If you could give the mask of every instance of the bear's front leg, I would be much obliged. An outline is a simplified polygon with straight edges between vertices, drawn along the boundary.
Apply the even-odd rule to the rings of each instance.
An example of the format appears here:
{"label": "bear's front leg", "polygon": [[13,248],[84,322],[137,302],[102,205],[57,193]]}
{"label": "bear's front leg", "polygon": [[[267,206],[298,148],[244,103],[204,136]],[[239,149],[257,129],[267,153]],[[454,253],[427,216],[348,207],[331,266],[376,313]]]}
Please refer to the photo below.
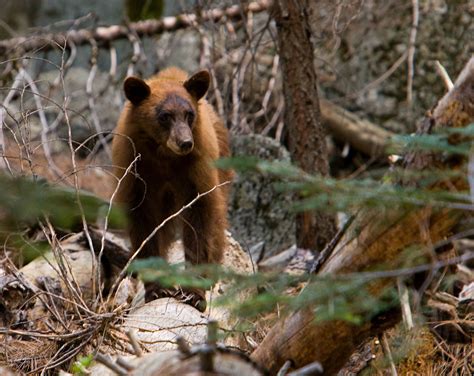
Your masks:
{"label": "bear's front leg", "polygon": [[186,261],[192,264],[213,263],[221,263],[225,245],[225,231],[227,224],[225,202],[221,191],[218,189],[200,198],[190,209],[184,213],[183,239]]}
{"label": "bear's front leg", "polygon": [[[192,207],[186,211],[183,217],[184,221],[183,228],[183,242],[186,261],[194,265],[206,263],[221,263],[225,245],[225,229],[227,224],[225,203],[220,191],[216,190],[198,200]],[[188,288],[182,289],[191,296],[195,296],[196,303],[192,304],[197,308],[202,311],[206,308],[205,291],[201,288]]]}
{"label": "bear's front leg", "polygon": [[153,216],[147,211],[139,207],[131,210],[129,216],[130,223],[129,224],[129,230],[131,245],[131,255],[133,255],[141,246],[142,248],[136,258],[145,258],[157,256],[161,256],[160,251],[158,234],[156,234],[152,237],[142,246],[142,244],[154,230],[155,226],[155,222]]}
{"label": "bear's front leg", "polygon": [[[152,257],[160,257],[166,259],[168,249],[173,238],[172,223],[168,224],[158,230],[156,234],[150,237],[153,232],[163,221],[165,218],[161,216],[158,218],[152,215],[151,210],[147,210],[145,205],[143,208],[139,207],[131,211],[130,216],[130,226],[129,230],[132,247],[131,256],[141,247],[142,247],[136,258],[142,259]],[[159,282],[145,282],[145,301],[149,301],[166,296],[170,296],[168,289],[164,289]]]}

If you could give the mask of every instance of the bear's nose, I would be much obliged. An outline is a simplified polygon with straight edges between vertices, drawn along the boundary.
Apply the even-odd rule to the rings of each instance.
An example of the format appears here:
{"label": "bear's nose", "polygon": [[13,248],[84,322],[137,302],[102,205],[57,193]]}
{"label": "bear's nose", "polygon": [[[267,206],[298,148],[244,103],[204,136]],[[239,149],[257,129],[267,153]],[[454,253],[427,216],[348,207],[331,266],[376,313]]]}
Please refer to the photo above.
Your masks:
{"label": "bear's nose", "polygon": [[180,142],[179,146],[182,151],[189,151],[193,146],[193,141],[191,140],[185,140]]}

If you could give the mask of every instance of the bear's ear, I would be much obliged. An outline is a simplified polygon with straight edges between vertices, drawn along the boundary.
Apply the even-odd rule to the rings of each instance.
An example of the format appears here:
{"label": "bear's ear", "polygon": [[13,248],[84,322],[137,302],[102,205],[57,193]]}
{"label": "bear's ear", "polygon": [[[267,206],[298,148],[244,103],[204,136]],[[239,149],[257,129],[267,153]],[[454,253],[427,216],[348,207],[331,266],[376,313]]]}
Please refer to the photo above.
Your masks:
{"label": "bear's ear", "polygon": [[126,98],[135,105],[137,105],[149,96],[151,92],[149,86],[142,80],[133,76],[131,76],[125,79],[124,86],[124,90]]}
{"label": "bear's ear", "polygon": [[196,73],[187,80],[183,84],[187,91],[197,100],[201,99],[206,93],[209,87],[210,81],[210,75],[207,70],[203,70]]}

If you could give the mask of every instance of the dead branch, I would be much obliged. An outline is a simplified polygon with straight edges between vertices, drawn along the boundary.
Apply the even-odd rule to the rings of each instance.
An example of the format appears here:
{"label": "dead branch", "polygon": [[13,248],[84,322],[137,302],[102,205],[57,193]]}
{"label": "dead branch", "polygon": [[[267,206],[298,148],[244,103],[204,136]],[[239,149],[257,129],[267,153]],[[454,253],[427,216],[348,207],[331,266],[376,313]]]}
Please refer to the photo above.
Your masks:
{"label": "dead branch", "polygon": [[60,46],[68,46],[71,44],[78,46],[90,43],[91,40],[95,40],[99,44],[105,44],[120,39],[125,39],[134,34],[139,37],[156,35],[166,31],[173,31],[186,28],[192,26],[197,22],[204,22],[209,21],[216,22],[232,20],[239,20],[248,13],[258,13],[266,10],[270,4],[271,0],[259,0],[250,3],[245,6],[234,5],[223,9],[212,9],[204,11],[200,15],[192,14],[183,14],[173,17],[167,17],[157,20],[145,20],[127,25],[114,25],[106,27],[99,27],[92,30],[87,29],[73,30],[63,33],[50,33],[39,36],[18,37],[0,42],[0,56],[4,56],[14,50],[19,49],[23,53],[40,49],[44,51]]}
{"label": "dead branch", "polygon": [[[428,207],[419,209],[408,209],[392,208],[386,212],[374,212],[368,210],[358,215],[354,223],[338,244],[319,274],[342,274],[360,272],[377,265],[394,265],[406,248],[418,244],[436,243],[445,239],[464,213],[450,208],[435,211]],[[333,374],[343,365],[355,348],[370,336],[401,320],[398,312],[387,312],[382,319],[370,321],[358,326],[341,321],[314,322],[315,314],[312,308],[298,311],[275,325],[258,348],[252,353],[252,358],[260,364],[267,366],[271,372],[276,372],[288,360],[292,360],[295,367],[301,367],[316,360],[323,365],[325,374]],[[431,125],[426,130],[450,127],[465,127],[474,120],[474,58],[471,58],[459,77],[454,87],[438,104],[426,123]],[[423,153],[418,153],[407,167],[412,169],[427,168],[433,165],[449,168],[462,168],[462,163],[455,166],[446,166],[446,161]],[[375,294],[385,287],[395,285],[394,279],[384,278],[373,282],[370,286],[371,293]],[[448,184],[453,189],[468,190],[467,178],[453,178]]]}
{"label": "dead branch", "polygon": [[127,370],[126,370],[113,361],[110,357],[110,356],[99,353],[95,356],[95,360],[108,368],[113,371],[117,374],[121,376],[125,376],[129,374],[128,373]]}
{"label": "dead branch", "polygon": [[452,89],[454,85],[451,80],[445,68],[439,61],[440,60],[436,60],[435,63],[435,68],[438,74],[439,75],[448,91]]}
{"label": "dead branch", "polygon": [[126,334],[131,344],[133,349],[136,356],[139,357],[143,356],[143,352],[142,351],[138,340],[136,336],[135,331],[130,329],[131,330],[126,331]]}
{"label": "dead branch", "polygon": [[419,7],[418,0],[412,0],[413,16],[412,24],[410,33],[408,53],[407,60],[408,69],[407,84],[407,102],[410,107],[412,105],[413,93],[414,64],[415,48],[416,37],[418,28],[419,16]]}

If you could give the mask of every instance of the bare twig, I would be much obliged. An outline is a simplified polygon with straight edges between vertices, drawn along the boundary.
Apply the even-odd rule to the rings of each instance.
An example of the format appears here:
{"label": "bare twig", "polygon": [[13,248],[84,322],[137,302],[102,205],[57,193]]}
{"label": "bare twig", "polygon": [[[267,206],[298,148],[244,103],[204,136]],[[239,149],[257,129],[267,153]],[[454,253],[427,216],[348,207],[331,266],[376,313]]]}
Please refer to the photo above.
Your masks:
{"label": "bare twig", "polygon": [[343,227],[339,230],[331,240],[320,253],[310,269],[310,274],[316,274],[321,268],[330,256],[336,246],[342,237],[353,222],[356,216],[357,215],[352,215],[345,223]]}
{"label": "bare twig", "polygon": [[[103,228],[103,233],[101,239],[101,244],[99,252],[98,257],[99,262],[101,262],[104,250],[105,250],[105,239],[108,228],[110,213],[111,213],[114,201],[120,187],[123,181],[128,175],[136,164],[140,157],[138,154],[133,161],[129,165],[122,176],[118,181],[116,186],[109,200],[106,216],[105,214],[105,220]],[[99,272],[98,275],[99,286],[101,285],[100,274]],[[99,296],[102,302],[102,292]]]}
{"label": "bare twig", "polygon": [[278,142],[281,142],[281,140],[284,128],[284,123],[283,119],[280,118],[280,119],[278,122],[277,128],[275,136],[275,140]]}
{"label": "bare twig", "polygon": [[277,376],[286,376],[288,372],[292,365],[292,362],[289,360],[287,360],[280,369],[277,374]]}
{"label": "bare twig", "polygon": [[402,55],[381,75],[379,77],[372,81],[361,89],[349,94],[344,97],[348,98],[355,98],[361,94],[370,90],[376,87],[391,76],[406,60],[408,55],[408,51],[404,51]]}
{"label": "bare twig", "polygon": [[11,334],[28,337],[44,338],[49,339],[56,340],[60,340],[62,341],[70,339],[77,339],[85,336],[91,333],[95,329],[90,327],[85,329],[73,332],[56,335],[49,332],[41,332],[35,331],[19,330],[1,327],[0,328],[0,334],[7,334],[5,335]]}
{"label": "bare twig", "polygon": [[205,33],[199,27],[198,29],[201,35],[202,45],[203,51],[203,55],[209,63],[209,69],[211,74],[212,80],[213,85],[212,85],[218,113],[221,118],[224,118],[225,113],[224,112],[224,104],[222,94],[217,83],[217,78],[215,72],[214,65],[210,63],[210,58],[211,56],[209,39]]}
{"label": "bare twig", "polygon": [[474,204],[474,147],[471,147],[471,151],[469,156],[468,167],[468,181],[470,189],[471,202]]}
{"label": "bare twig", "polygon": [[[74,43],[69,41],[68,46],[70,50],[70,54],[67,60],[63,66],[61,68],[62,74],[65,75],[67,71],[72,65],[74,62],[77,55],[77,49]],[[62,76],[58,75],[54,82],[54,86],[58,86],[60,83],[61,77]],[[66,48],[66,46],[64,46],[64,51]]]}
{"label": "bare twig", "polygon": [[398,376],[398,375],[394,362],[390,348],[386,335],[387,334],[383,334],[382,337],[382,343],[384,351],[389,362],[392,376]]}
{"label": "bare twig", "polygon": [[244,79],[247,68],[251,61],[251,56],[247,48],[243,50],[241,58],[240,57],[241,64],[234,69],[232,82],[232,101],[231,124],[232,124],[231,129],[238,131],[238,133],[243,133],[239,126],[241,123],[239,120],[239,110],[241,103],[240,94],[242,85],[244,84]]}
{"label": "bare twig", "polygon": [[127,336],[136,356],[140,358],[143,354],[139,342],[137,338],[134,330],[131,329],[126,332],[126,334]]}
{"label": "bare twig", "polygon": [[408,66],[407,85],[407,102],[410,107],[412,105],[413,89],[414,65],[415,45],[419,19],[419,7],[418,0],[412,0],[412,25],[410,34],[408,51],[407,62]]}
{"label": "bare twig", "polygon": [[120,356],[118,356],[116,362],[116,364],[125,369],[129,371],[131,371],[135,369],[136,368],[127,361],[127,360]]}
{"label": "bare twig", "polygon": [[[82,290],[79,285],[72,270],[71,266],[65,256],[65,252],[57,238],[54,228],[48,219],[47,222],[48,228],[47,232],[43,227],[43,232],[48,241],[51,246],[51,248],[58,266],[58,270],[45,258],[50,266],[55,270],[59,277],[60,276],[71,296],[76,298],[83,306],[87,306],[82,295]],[[82,317],[78,309],[74,306],[79,317]]]}
{"label": "bare twig", "polygon": [[111,46],[109,48],[110,57],[110,61],[109,76],[112,80],[116,78],[115,77],[117,70],[117,52],[115,47]]}
{"label": "bare twig", "polygon": [[42,126],[41,137],[42,146],[44,151],[45,158],[47,159],[49,166],[58,177],[62,176],[62,172],[54,162],[51,156],[51,153],[48,144],[47,135],[49,131],[49,125],[43,107],[40,94],[38,88],[33,80],[26,70],[22,67],[20,68],[20,72],[27,83],[31,89],[40,120]]}
{"label": "bare twig", "polygon": [[372,280],[384,278],[391,278],[407,276],[411,276],[421,272],[432,271],[434,272],[449,265],[454,265],[474,260],[474,251],[469,251],[460,256],[427,264],[423,264],[412,267],[406,268],[395,269],[383,271],[363,272],[342,274],[337,276],[337,279],[346,280],[361,278],[360,279]]}
{"label": "bare twig", "polygon": [[2,163],[0,167],[7,167],[12,174],[11,169],[9,165],[8,159],[5,157],[4,153],[6,149],[5,146],[5,142],[3,130],[5,121],[6,114],[8,114],[8,109],[10,102],[13,98],[16,93],[18,88],[20,84],[23,80],[23,71],[20,71],[16,76],[9,91],[7,95],[3,101],[0,106],[0,145],[2,157]]}
{"label": "bare twig", "polygon": [[127,69],[127,76],[132,76],[134,73],[136,64],[138,63],[140,56],[141,49],[140,46],[140,39],[132,32],[130,32],[128,36],[129,40],[132,45],[133,50],[133,54],[130,60],[130,62]]}
{"label": "bare twig", "polygon": [[439,61],[440,60],[436,60],[435,63],[435,68],[438,74],[441,78],[444,84],[448,90],[449,92],[454,86],[454,85],[449,75],[444,67]]}
{"label": "bare twig", "polygon": [[88,103],[93,124],[100,142],[102,146],[110,157],[110,149],[106,140],[103,134],[98,115],[96,110],[95,101],[93,90],[93,85],[98,68],[98,64],[97,60],[99,51],[96,41],[93,39],[90,40],[92,51],[90,61],[91,67],[89,75],[87,80],[86,87],[86,93],[88,97]]}
{"label": "bare twig", "polygon": [[408,290],[401,279],[402,278],[397,278],[397,284],[400,301],[402,312],[402,316],[406,329],[410,330],[414,327],[412,314],[410,305],[409,300],[409,295]]}
{"label": "bare twig", "polygon": [[[278,72],[279,62],[279,55],[276,54],[273,59],[271,72],[271,76],[268,82],[266,91],[261,104],[261,109],[253,114],[252,117],[255,118],[266,115],[268,109],[268,105],[275,86],[275,84]],[[262,132],[262,134],[266,134],[271,128],[268,124]]]}
{"label": "bare twig", "polygon": [[128,371],[123,368],[114,362],[110,357],[110,356],[99,353],[97,353],[95,357],[95,360],[121,376],[125,376],[128,375]]}
{"label": "bare twig", "polygon": [[277,123],[282,123],[282,115],[284,108],[284,102],[283,97],[280,97],[276,110],[267,125],[262,131],[261,134],[265,136],[266,135],[274,128]]}
{"label": "bare twig", "polygon": [[176,344],[178,348],[178,349],[183,356],[188,356],[191,354],[191,350],[188,344],[184,338],[180,336],[176,338]]}
{"label": "bare twig", "polygon": [[[88,242],[89,248],[92,254],[92,275],[95,277],[98,271],[97,265],[97,261],[94,252],[94,248],[91,236],[90,235],[83,205],[81,200],[79,182],[77,173],[74,173],[73,175],[75,191],[76,191],[76,199],[79,210],[81,215],[81,219],[85,236]],[[69,149],[71,153],[71,160],[73,171],[77,171],[76,154],[73,143],[72,129],[68,112],[65,106],[62,109],[67,127],[68,133],[68,143]],[[60,73],[61,81],[62,88],[65,94],[65,102],[67,101],[66,88],[63,71],[61,69]],[[96,286],[96,278],[92,278],[92,294],[95,295],[98,290],[98,286]]]}

